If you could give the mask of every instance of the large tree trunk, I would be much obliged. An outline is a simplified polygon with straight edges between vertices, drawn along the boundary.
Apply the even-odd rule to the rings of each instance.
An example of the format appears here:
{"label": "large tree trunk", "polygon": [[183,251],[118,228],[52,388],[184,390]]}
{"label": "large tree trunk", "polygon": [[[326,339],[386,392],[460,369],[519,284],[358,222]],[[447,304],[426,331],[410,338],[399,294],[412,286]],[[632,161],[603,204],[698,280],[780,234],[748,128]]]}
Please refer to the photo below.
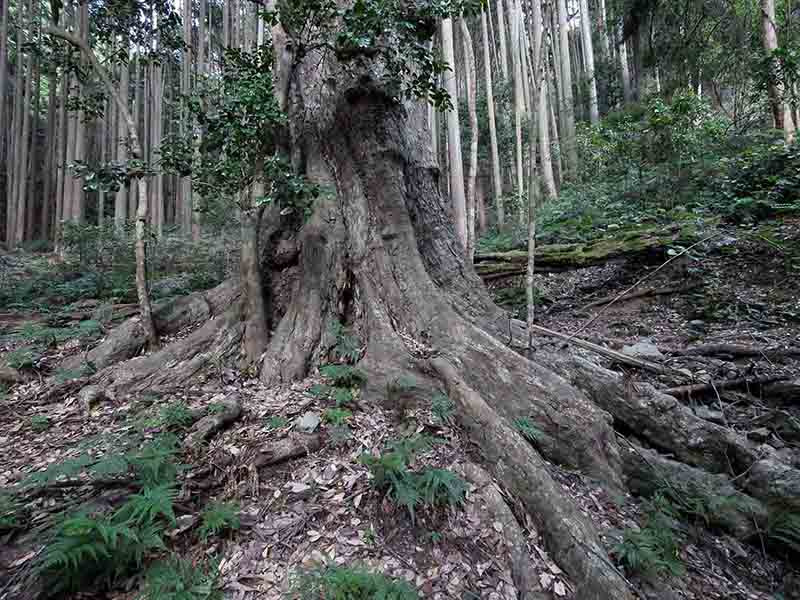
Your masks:
{"label": "large tree trunk", "polygon": [[472,44],[472,39],[465,19],[461,17],[459,21],[463,44],[468,105],[469,119],[471,137],[470,146],[470,162],[466,193],[467,233],[467,240],[466,249],[468,258],[473,255],[476,243],[475,234],[476,210],[476,185],[478,166],[478,148],[479,134],[477,112],[477,78],[475,60]]}
{"label": "large tree trunk", "polygon": [[599,113],[597,84],[595,72],[595,62],[591,29],[591,17],[588,0],[580,0],[581,15],[580,19],[581,23],[581,37],[583,44],[585,58],[587,82],[589,89],[589,104],[590,120],[593,125],[599,124]]}
{"label": "large tree trunk", "polygon": [[560,65],[563,93],[561,100],[561,105],[563,129],[561,140],[561,147],[564,153],[564,172],[561,176],[565,181],[576,175],[578,165],[575,116],[572,83],[568,20],[566,4],[565,0],[558,0],[558,32],[560,51]]}

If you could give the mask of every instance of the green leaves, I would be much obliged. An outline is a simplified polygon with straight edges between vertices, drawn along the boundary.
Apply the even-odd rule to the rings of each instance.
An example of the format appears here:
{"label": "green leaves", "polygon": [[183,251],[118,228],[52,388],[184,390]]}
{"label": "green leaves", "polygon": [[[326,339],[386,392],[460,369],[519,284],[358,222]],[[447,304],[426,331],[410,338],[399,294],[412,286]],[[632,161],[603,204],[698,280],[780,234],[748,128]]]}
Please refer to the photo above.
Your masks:
{"label": "green leaves", "polygon": [[229,530],[238,530],[240,527],[239,508],[237,504],[233,503],[219,503],[215,502],[206,507],[201,516],[201,524],[198,533],[200,539],[206,541],[208,537],[218,535],[223,532]]}
{"label": "green leaves", "polygon": [[296,577],[289,597],[307,600],[417,600],[419,597],[413,587],[404,581],[391,579],[384,575],[356,567],[330,566],[303,571]]}

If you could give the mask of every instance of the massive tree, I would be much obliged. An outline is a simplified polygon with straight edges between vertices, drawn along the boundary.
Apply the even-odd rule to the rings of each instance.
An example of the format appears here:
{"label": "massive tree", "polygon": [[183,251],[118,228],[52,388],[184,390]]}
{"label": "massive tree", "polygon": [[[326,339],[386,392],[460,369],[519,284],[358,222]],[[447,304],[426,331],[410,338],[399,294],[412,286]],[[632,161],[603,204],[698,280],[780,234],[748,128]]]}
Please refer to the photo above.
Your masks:
{"label": "massive tree", "polygon": [[[672,398],[562,350],[554,354],[542,348],[529,359],[514,348],[528,349],[528,331],[494,305],[464,252],[447,199],[441,196],[438,165],[431,152],[424,99],[443,105],[447,98],[435,82],[445,67],[429,49],[438,21],[478,7],[457,3],[354,2],[342,6],[325,0],[317,2],[284,2],[272,16],[275,94],[288,122],[285,141],[296,172],[325,190],[308,215],[278,203],[259,231],[261,291],[267,300],[268,328],[263,333],[260,378],[267,385],[286,384],[306,376],[315,364],[326,360],[336,341],[330,323],[340,322],[363,342],[359,367],[368,375],[361,403],[392,402],[385,392],[401,378],[414,377],[413,400],[423,402],[445,389],[455,403],[463,427],[494,476],[538,523],[549,551],[576,584],[575,597],[584,600],[627,600],[635,597],[629,583],[612,564],[593,527],[550,475],[545,460],[578,469],[619,492],[641,456],[621,447],[612,428],[612,418],[687,464],[694,475],[704,469],[732,476],[736,486],[761,499],[778,496],[797,504],[798,472],[730,430],[705,422]],[[181,388],[201,371],[238,357],[245,341],[247,302],[243,302],[240,283],[229,281],[215,289],[157,306],[153,315],[157,328],[166,333],[199,324],[189,335],[154,353],[129,361],[143,346],[147,336],[136,319],[124,324],[103,343],[78,359],[91,361],[98,373],[64,385],[95,384],[111,395]],[[540,432],[534,447],[513,426],[514,419],[528,418]]]}

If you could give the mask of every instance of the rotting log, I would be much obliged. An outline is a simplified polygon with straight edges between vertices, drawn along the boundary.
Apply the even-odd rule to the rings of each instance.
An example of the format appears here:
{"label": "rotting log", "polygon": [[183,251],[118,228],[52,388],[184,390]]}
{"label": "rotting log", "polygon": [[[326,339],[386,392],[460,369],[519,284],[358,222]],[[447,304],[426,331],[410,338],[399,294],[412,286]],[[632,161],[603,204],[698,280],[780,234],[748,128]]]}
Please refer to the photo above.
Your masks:
{"label": "rotting log", "polygon": [[[655,261],[664,258],[666,250],[665,239],[655,234],[653,229],[632,233],[625,237],[596,240],[588,243],[554,244],[536,247],[535,271],[540,272],[562,272],[606,263],[611,260],[623,258],[648,257]],[[527,266],[528,255],[526,250],[513,250],[508,252],[480,253],[474,256],[475,270],[484,280],[489,281],[524,274]]]}

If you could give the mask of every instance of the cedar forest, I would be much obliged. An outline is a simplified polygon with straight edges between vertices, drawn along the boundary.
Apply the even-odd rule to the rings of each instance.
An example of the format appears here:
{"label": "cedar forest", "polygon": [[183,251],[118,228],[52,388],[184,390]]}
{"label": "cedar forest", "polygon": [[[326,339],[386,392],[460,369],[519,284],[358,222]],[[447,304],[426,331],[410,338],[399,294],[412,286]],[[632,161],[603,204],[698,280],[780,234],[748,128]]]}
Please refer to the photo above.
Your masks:
{"label": "cedar forest", "polygon": [[0,0],[0,600],[47,598],[189,600],[477,598],[535,600],[800,599],[800,144],[800,2],[784,0]]}

